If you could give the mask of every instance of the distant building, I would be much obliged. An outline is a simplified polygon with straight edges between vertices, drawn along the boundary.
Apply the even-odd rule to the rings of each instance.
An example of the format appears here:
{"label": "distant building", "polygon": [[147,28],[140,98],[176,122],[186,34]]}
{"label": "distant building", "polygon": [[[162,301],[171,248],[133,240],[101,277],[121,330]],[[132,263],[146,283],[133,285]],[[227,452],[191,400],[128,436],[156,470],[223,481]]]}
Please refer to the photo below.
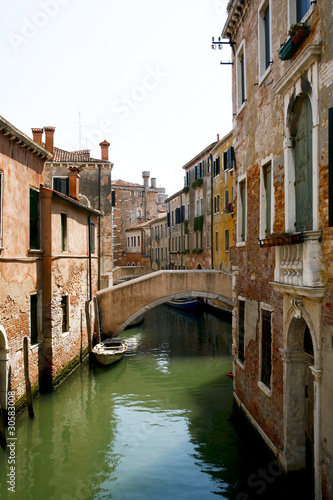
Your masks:
{"label": "distant building", "polygon": [[213,188],[212,199],[212,264],[214,269],[231,272],[233,257],[233,226],[234,204],[233,172],[234,166],[234,152],[232,144],[233,134],[231,132],[218,142],[211,151],[212,165]]}
{"label": "distant building", "polygon": [[182,167],[185,171],[185,188],[182,197],[182,206],[186,207],[182,209],[181,220],[185,211],[185,216],[188,245],[185,261],[185,265],[186,269],[212,269],[212,222],[211,218],[212,202],[212,163],[211,152],[216,143],[216,141],[208,146],[190,161]]}
{"label": "distant building", "polygon": [[168,259],[169,257],[168,248],[169,242],[168,238],[167,217],[167,213],[162,211],[157,218],[150,221],[151,233],[151,266],[153,270],[161,270],[169,268],[169,263]]}
{"label": "distant building", "polygon": [[144,171],[142,174],[145,184],[141,185],[119,180],[112,181],[112,187],[114,203],[113,212],[113,244],[114,266],[126,266],[126,251],[127,245],[126,234],[126,230],[142,222],[145,222],[156,217],[160,212],[164,210],[164,205],[161,199],[163,193],[159,193],[162,188],[156,188],[156,179],[152,177],[150,187],[149,184],[150,172]]}
{"label": "distant building", "polygon": [[142,222],[136,225],[125,230],[126,240],[126,266],[134,266],[151,267],[150,255],[151,253],[151,248],[150,233],[151,235],[150,221]]}
{"label": "distant building", "polygon": [[166,201],[168,213],[168,238],[169,242],[168,265],[168,269],[185,269],[186,255],[189,251],[189,237],[188,224],[189,220],[186,220],[186,209],[189,208],[189,204],[184,200],[188,200],[188,196],[181,190],[169,197]]}

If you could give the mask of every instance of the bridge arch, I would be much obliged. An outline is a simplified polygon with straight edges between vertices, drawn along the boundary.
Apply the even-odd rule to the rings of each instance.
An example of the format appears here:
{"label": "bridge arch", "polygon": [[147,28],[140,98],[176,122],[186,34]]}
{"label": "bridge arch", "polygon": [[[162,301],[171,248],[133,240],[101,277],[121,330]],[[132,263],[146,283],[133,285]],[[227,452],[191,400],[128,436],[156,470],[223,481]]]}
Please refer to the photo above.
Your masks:
{"label": "bridge arch", "polygon": [[150,309],[164,303],[173,298],[198,297],[213,299],[217,299],[232,307],[232,274],[214,270],[162,270],[98,292],[97,296],[100,310],[101,328],[103,334],[112,335],[119,335],[128,324]]}

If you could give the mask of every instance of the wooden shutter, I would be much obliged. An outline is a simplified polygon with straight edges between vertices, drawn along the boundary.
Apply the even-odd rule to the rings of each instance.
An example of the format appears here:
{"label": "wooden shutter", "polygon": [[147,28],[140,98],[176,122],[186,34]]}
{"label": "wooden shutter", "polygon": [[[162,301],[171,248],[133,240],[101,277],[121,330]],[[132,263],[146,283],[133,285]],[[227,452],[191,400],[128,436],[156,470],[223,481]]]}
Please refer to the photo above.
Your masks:
{"label": "wooden shutter", "polygon": [[308,97],[299,97],[296,102],[294,112],[298,118],[298,125],[295,140],[295,185],[296,207],[296,231],[312,230],[313,201],[312,198],[312,113],[310,101]]}

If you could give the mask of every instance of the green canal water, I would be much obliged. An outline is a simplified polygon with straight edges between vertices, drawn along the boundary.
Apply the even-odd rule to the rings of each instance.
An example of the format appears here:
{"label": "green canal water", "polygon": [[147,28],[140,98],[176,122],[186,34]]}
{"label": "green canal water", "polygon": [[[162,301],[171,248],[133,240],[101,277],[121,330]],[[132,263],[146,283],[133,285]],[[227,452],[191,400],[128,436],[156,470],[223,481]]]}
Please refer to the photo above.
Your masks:
{"label": "green canal water", "polygon": [[[164,306],[147,312],[143,325],[123,332],[129,347],[127,355],[119,364],[107,368],[96,366],[90,369],[86,362],[68,378],[56,392],[41,397],[34,402],[35,419],[31,420],[25,411],[16,421],[15,468],[15,493],[9,491],[9,450],[0,452],[1,482],[1,499],[50,499],[67,500],[95,499],[136,500],[190,499],[204,500],[218,497],[228,499],[273,498],[273,494],[267,495],[268,487],[277,489],[280,472],[266,456],[255,457],[256,453],[244,441],[235,427],[232,417],[232,380],[224,374],[232,370],[231,343],[231,324],[205,312],[197,316],[183,314]],[[260,478],[259,469],[263,466],[269,471],[268,480]]]}

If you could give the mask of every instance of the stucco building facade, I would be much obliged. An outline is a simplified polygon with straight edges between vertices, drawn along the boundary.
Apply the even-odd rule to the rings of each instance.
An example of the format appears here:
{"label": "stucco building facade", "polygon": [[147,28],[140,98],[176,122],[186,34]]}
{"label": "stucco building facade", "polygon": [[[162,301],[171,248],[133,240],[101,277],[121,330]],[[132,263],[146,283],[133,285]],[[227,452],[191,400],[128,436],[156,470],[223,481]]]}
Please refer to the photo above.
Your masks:
{"label": "stucco building facade", "polygon": [[3,409],[7,409],[7,394],[9,389],[14,392],[17,408],[23,407],[25,400],[25,379],[24,374],[23,339],[28,337],[28,356],[30,379],[33,393],[42,388],[51,388],[76,364],[87,345],[87,333],[85,315],[85,303],[97,289],[97,257],[89,243],[93,244],[92,223],[96,227],[100,213],[83,205],[74,197],[63,195],[45,187],[45,161],[51,159],[51,154],[43,147],[29,138],[4,119],[0,117],[0,213],[1,233],[0,256],[0,401]]}
{"label": "stucco building facade", "polygon": [[333,87],[332,38],[333,28],[332,3],[288,0],[277,2],[271,0],[241,1],[229,2],[229,15],[222,34],[233,45],[233,95],[235,167],[234,172],[235,204],[235,247],[233,271],[234,314],[233,319],[234,371],[234,394],[236,405],[258,431],[286,471],[307,470],[306,476],[316,499],[333,498],[333,429],[332,425],[333,383],[332,371],[333,359],[332,243],[333,239],[332,153]]}

